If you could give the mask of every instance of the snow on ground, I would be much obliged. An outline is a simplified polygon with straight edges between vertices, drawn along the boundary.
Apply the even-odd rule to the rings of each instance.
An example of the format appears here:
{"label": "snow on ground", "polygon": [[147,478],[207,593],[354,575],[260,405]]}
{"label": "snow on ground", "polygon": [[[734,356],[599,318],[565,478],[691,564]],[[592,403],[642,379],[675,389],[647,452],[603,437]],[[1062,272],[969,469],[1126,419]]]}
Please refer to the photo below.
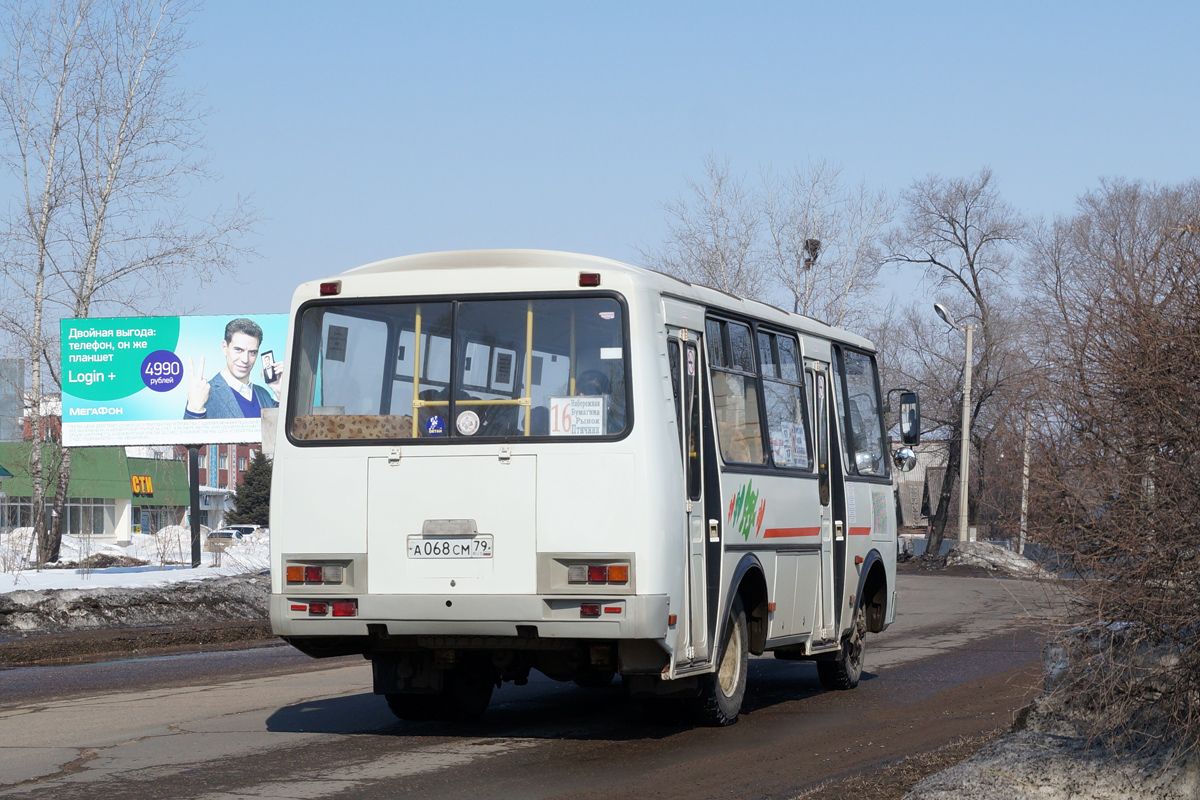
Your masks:
{"label": "snow on ground", "polygon": [[1054,576],[1044,570],[1031,560],[1009,549],[987,542],[955,542],[946,557],[946,566],[968,566],[1006,573],[1017,577],[1038,578],[1053,578]]}
{"label": "snow on ground", "polygon": [[[239,541],[234,541],[222,552],[209,552],[206,533],[202,541],[201,568],[191,568],[191,530],[182,526],[170,526],[153,535],[134,534],[130,545],[94,542],[84,537],[64,536],[59,561],[74,568],[37,569],[29,564],[36,548],[31,542],[31,528],[18,528],[9,533],[0,533],[0,594],[21,590],[79,589],[159,586],[178,582],[217,578],[269,570],[269,533],[254,533]],[[92,569],[78,568],[79,562],[101,555],[125,563],[144,562],[137,566],[113,566]]]}

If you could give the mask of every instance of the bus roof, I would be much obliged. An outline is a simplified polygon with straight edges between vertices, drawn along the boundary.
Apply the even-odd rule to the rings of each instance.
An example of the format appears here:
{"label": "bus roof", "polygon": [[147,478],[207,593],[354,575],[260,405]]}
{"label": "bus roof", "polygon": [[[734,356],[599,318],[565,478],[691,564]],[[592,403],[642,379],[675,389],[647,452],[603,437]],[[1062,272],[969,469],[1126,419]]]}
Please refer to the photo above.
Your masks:
{"label": "bus roof", "polygon": [[537,268],[572,270],[606,270],[626,273],[640,283],[652,286],[663,294],[694,302],[698,304],[744,314],[791,327],[816,336],[842,342],[873,351],[874,345],[864,337],[826,324],[806,316],[788,312],[766,303],[741,298],[707,286],[691,283],[663,273],[602,257],[568,252],[530,249],[492,249],[448,251],[417,254],[382,260],[349,270],[342,274],[347,276],[412,271],[471,269]]}

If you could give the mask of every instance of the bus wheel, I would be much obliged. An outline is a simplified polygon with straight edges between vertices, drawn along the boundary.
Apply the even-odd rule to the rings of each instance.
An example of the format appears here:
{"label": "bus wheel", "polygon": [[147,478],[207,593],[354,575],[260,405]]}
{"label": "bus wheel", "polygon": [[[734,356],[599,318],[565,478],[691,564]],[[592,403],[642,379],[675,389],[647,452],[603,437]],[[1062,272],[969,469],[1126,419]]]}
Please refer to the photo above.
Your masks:
{"label": "bus wheel", "polygon": [[588,670],[580,673],[573,679],[575,684],[581,688],[592,689],[597,689],[606,687],[612,683],[616,673],[612,670],[604,670]]}
{"label": "bus wheel", "polygon": [[437,708],[440,694],[427,694],[393,693],[384,696],[392,713],[400,719],[410,721],[419,721],[432,719],[437,716]]}
{"label": "bus wheel", "polygon": [[860,605],[856,611],[853,626],[843,641],[842,647],[835,660],[817,662],[818,676],[823,687],[827,690],[847,690],[855,688],[859,683],[863,668],[864,641],[866,632],[865,612]]}
{"label": "bus wheel", "polygon": [[739,596],[734,599],[727,624],[721,659],[716,671],[701,677],[701,694],[692,701],[696,717],[701,723],[716,726],[726,726],[736,722],[745,694],[748,666],[748,631],[745,613]]}
{"label": "bus wheel", "polygon": [[465,666],[446,672],[443,678],[443,687],[440,692],[427,694],[409,693],[398,693],[385,695],[389,708],[400,720],[419,721],[434,719],[453,720],[467,720],[477,718],[484,713],[490,701],[495,682],[494,674],[490,670]]}
{"label": "bus wheel", "polygon": [[440,699],[438,716],[444,719],[461,720],[476,719],[484,713],[488,705],[495,686],[496,678],[492,669],[481,666],[463,666],[445,673],[443,691],[436,697]]}

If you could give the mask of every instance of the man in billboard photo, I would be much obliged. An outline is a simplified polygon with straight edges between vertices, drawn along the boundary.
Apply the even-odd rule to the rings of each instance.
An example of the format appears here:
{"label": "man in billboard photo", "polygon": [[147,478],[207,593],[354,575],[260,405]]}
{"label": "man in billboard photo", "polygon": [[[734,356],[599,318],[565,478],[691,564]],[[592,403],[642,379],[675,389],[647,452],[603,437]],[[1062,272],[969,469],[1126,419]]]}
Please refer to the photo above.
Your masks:
{"label": "man in billboard photo", "polygon": [[187,403],[184,414],[185,419],[257,418],[261,416],[261,409],[277,407],[285,365],[280,362],[265,363],[263,379],[267,386],[254,384],[252,380],[263,336],[262,328],[250,319],[238,318],[226,324],[222,349],[225,359],[225,367],[210,379],[204,379],[205,359],[201,357],[198,371],[193,359],[189,358],[189,379]]}

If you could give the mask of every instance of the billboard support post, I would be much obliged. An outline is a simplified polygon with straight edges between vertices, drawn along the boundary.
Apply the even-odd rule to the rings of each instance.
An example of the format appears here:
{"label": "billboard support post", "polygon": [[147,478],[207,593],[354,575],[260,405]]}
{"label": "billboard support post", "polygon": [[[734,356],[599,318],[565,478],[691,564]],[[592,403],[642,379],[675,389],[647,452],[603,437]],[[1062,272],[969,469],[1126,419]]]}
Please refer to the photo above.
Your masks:
{"label": "billboard support post", "polygon": [[201,564],[200,509],[200,488],[198,458],[200,445],[188,445],[189,463],[190,509],[191,547],[191,566],[197,569]]}

